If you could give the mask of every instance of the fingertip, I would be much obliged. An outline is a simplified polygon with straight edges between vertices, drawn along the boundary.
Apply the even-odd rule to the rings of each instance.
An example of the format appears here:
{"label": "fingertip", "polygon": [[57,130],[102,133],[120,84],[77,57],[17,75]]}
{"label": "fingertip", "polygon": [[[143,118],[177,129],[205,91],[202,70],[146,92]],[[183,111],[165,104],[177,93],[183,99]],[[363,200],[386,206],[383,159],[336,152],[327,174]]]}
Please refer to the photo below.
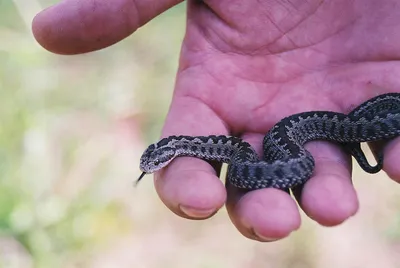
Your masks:
{"label": "fingertip", "polygon": [[[286,192],[275,189],[261,189],[244,194],[241,198],[233,197],[229,197],[228,211],[232,221],[239,231],[248,238],[264,242],[268,242],[278,240],[286,237],[299,228],[301,223],[301,219],[296,202]],[[230,192],[236,192],[228,195],[239,195],[238,190],[231,189]]]}
{"label": "fingertip", "polygon": [[49,46],[46,41],[47,40],[46,36],[51,35],[51,34],[46,26],[47,24],[51,24],[48,21],[48,16],[45,15],[54,7],[52,6],[43,10],[39,13],[33,18],[31,27],[33,35],[36,41],[44,48],[52,52],[53,52],[51,49],[51,45]]}
{"label": "fingertip", "polygon": [[54,53],[65,55],[84,53],[95,51],[112,45],[120,41],[130,35],[140,27],[161,13],[182,1],[180,0],[146,1],[126,0],[102,1],[104,0],[89,0],[85,1],[77,0],[65,0],[60,3],[50,7],[37,14],[32,23],[32,28],[33,34],[38,43],[46,49]]}
{"label": "fingertip", "polygon": [[[195,157],[177,157],[165,168],[161,172],[157,173],[155,183],[158,194],[165,205],[178,215],[186,218],[195,219],[204,219],[209,217],[216,213],[225,203],[226,199],[226,189],[224,185],[217,175],[220,171],[221,163],[213,164],[199,159]],[[162,137],[167,137],[173,135],[204,136],[217,134],[226,135],[229,133],[225,123],[210,107],[199,99],[177,93],[174,96],[165,123],[162,133]],[[178,89],[181,85],[178,80],[175,92],[182,92]]]}
{"label": "fingertip", "polygon": [[85,53],[101,49],[112,45],[128,36],[132,33],[139,27],[133,4],[123,0],[109,2],[105,1],[91,0],[89,1],[67,0],[46,9],[35,16],[32,23],[32,28],[33,34],[38,43],[46,49],[54,53],[66,55]]}
{"label": "fingertip", "polygon": [[[312,219],[324,226],[334,226],[340,224],[350,217],[357,213],[359,206],[357,195],[349,177],[342,175],[344,174],[340,172],[336,174],[329,173],[319,174],[309,180],[302,189],[301,194],[298,198],[302,208],[307,215]],[[332,164],[331,168],[336,165]]]}
{"label": "fingertip", "polygon": [[351,177],[351,158],[340,147],[328,142],[320,141],[314,141],[307,144],[306,146],[313,156],[315,161],[315,166],[313,175],[305,184],[300,187],[296,187],[293,192],[301,207],[307,216],[324,226],[332,226],[340,224],[353,215],[358,211],[358,200],[356,192],[352,184]]}
{"label": "fingertip", "polygon": [[216,175],[214,170],[211,165],[202,160],[189,158],[177,159],[162,171],[155,174],[155,184],[157,192],[160,198],[167,207],[176,214],[182,217],[192,219],[205,219],[210,217],[216,213],[224,204],[226,199],[226,191],[223,184]]}

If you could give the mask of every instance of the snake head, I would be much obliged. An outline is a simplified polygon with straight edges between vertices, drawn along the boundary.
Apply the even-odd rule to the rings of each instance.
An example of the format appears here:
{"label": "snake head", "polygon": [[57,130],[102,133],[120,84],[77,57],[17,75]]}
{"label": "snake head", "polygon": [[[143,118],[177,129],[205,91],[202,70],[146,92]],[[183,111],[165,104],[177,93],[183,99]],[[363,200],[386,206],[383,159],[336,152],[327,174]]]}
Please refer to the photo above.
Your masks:
{"label": "snake head", "polygon": [[141,157],[140,162],[140,170],[145,173],[152,173],[161,169],[166,166],[175,158],[176,154],[176,150],[174,147],[166,145],[162,146],[157,146],[157,144],[151,144],[145,151]]}

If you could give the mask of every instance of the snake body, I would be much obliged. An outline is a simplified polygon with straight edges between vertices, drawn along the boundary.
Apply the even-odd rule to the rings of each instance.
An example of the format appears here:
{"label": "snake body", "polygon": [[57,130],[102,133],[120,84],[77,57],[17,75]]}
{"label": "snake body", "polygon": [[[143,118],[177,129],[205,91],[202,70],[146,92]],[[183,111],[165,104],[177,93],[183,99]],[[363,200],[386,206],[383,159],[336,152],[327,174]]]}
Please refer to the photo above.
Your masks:
{"label": "snake body", "polygon": [[360,166],[368,173],[375,173],[381,170],[383,163],[383,156],[381,152],[378,153],[376,166],[370,166],[361,148],[361,143],[392,139],[400,135],[400,93],[387,93],[373,98],[363,103],[347,114],[329,111],[312,111],[295,114],[284,118],[272,127],[265,136],[263,142],[263,152],[264,156],[261,160],[250,144],[237,137],[220,135],[202,136],[170,136],[150,145],[143,154],[140,160],[140,168],[143,172],[138,181],[146,174],[155,172],[166,166],[175,158],[181,156],[197,157],[204,160],[228,163],[227,179],[234,187],[250,190],[266,188],[288,189],[303,184],[312,176],[315,165],[314,157],[304,148],[304,144],[313,140],[322,140],[336,142],[355,158]]}

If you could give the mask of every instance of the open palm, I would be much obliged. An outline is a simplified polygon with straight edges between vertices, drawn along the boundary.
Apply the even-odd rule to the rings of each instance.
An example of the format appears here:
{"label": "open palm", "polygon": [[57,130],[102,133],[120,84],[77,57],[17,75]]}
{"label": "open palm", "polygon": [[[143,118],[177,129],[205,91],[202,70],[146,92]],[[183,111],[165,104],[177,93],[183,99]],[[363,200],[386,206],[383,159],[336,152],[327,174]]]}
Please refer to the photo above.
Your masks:
{"label": "open palm", "polygon": [[[400,56],[400,35],[397,27],[400,23],[400,5],[394,0],[319,1],[225,0],[195,1],[188,1],[187,30],[183,45],[174,96],[163,131],[163,136],[226,134],[239,136],[249,142],[261,153],[263,135],[278,121],[289,114],[312,110],[331,110],[346,113],[362,102],[379,94],[398,91],[400,64],[396,61]],[[246,193],[222,184],[217,176],[220,167],[195,158],[178,158],[156,176],[155,184],[160,197],[169,208],[180,216],[195,219],[209,218],[226,202],[232,221],[242,234],[253,239],[268,241],[284,238],[300,226],[300,215],[297,205],[288,193],[274,189],[263,189]],[[35,37],[48,50],[62,54],[76,54],[95,50],[114,44],[165,10],[182,1],[174,0],[116,0],[112,1],[96,0],[67,0],[41,13],[35,18],[33,26]],[[314,141],[306,145],[316,160],[315,175],[300,189],[296,189],[295,196],[307,215],[323,225],[330,226],[339,224],[354,214],[358,208],[357,196],[351,182],[351,158],[333,143]],[[399,142],[395,139],[385,149],[384,169],[392,179],[400,180],[400,170],[396,162],[396,152],[400,152]]]}

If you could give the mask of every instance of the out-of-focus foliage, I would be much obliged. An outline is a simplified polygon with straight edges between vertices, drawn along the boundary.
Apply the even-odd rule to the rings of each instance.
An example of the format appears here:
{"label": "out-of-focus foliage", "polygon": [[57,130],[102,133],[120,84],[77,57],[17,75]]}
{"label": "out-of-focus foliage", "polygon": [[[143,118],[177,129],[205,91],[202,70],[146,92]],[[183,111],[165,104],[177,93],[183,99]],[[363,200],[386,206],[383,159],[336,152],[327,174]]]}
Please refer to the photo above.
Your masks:
{"label": "out-of-focus foliage", "polygon": [[[112,242],[117,237],[133,230],[135,224],[126,211],[128,204],[127,196],[121,197],[114,190],[127,188],[126,193],[135,194],[131,182],[136,178],[120,174],[137,171],[137,154],[143,149],[141,133],[145,134],[144,139],[156,139],[162,123],[162,117],[167,110],[179,53],[179,44],[184,34],[185,9],[184,5],[177,6],[147,25],[147,31],[140,30],[133,36],[108,49],[89,54],[69,57],[51,54],[38,45],[33,38],[29,26],[25,24],[17,4],[12,1],[0,1],[0,214],[0,267],[67,267],[87,265],[88,256]],[[119,170],[115,152],[120,155],[119,160],[130,161],[130,171]],[[158,94],[149,94],[148,88],[157,88]],[[113,184],[121,184],[116,187],[108,187]]]}
{"label": "out-of-focus foliage", "polygon": [[51,54],[36,44],[30,31],[29,16],[55,1],[16,0],[0,2],[0,267],[175,267],[324,267],[400,267],[398,231],[399,188],[383,175],[370,176],[360,172],[356,165],[354,174],[356,187],[359,192],[361,210],[355,217],[336,228],[324,228],[304,217],[301,229],[283,241],[267,244],[253,242],[241,236],[231,223],[224,209],[207,221],[189,221],[176,217],[161,204],[154,190],[151,179],[143,180],[139,188],[133,188],[132,183],[139,175],[138,160],[146,144],[157,140],[171,99],[180,48],[185,28],[185,3],[168,11],[122,42],[101,51],[77,56],[63,56]]}

